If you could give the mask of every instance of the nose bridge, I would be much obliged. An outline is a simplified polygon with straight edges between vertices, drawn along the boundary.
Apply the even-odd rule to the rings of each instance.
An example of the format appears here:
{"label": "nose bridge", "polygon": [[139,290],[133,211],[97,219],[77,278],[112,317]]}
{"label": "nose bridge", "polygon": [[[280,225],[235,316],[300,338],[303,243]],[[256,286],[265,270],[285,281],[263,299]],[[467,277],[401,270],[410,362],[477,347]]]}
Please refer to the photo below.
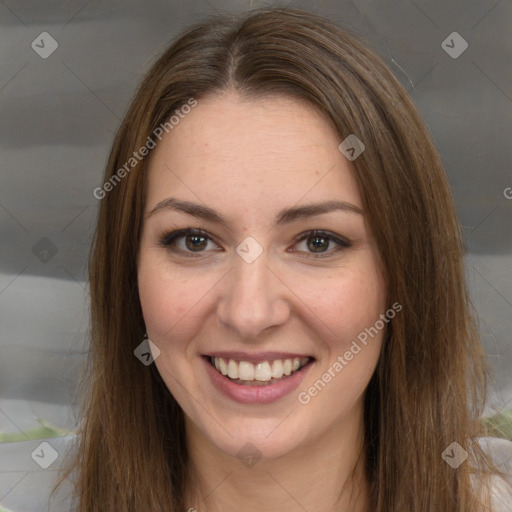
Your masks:
{"label": "nose bridge", "polygon": [[228,282],[222,294],[218,309],[218,315],[221,322],[230,328],[236,330],[240,337],[249,338],[256,338],[263,331],[269,327],[281,324],[289,317],[289,307],[283,293],[282,286],[269,267],[268,252],[261,250],[257,255],[249,240],[249,245],[240,244],[233,262],[234,266],[228,277]]}

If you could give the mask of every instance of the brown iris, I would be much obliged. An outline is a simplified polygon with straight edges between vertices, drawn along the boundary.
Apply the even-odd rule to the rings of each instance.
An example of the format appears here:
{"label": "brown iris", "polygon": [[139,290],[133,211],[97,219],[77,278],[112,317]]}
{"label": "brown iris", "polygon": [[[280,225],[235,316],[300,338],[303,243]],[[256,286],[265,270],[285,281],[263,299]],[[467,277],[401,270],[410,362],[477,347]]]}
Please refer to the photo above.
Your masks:
{"label": "brown iris", "polygon": [[207,245],[208,238],[206,236],[200,235],[189,235],[187,236],[186,237],[186,245],[189,250],[194,251],[200,250],[204,249]]}
{"label": "brown iris", "polygon": [[308,238],[308,240],[307,244],[309,249],[313,252],[322,252],[328,248],[329,241],[326,237],[316,236],[317,237],[312,237]]}

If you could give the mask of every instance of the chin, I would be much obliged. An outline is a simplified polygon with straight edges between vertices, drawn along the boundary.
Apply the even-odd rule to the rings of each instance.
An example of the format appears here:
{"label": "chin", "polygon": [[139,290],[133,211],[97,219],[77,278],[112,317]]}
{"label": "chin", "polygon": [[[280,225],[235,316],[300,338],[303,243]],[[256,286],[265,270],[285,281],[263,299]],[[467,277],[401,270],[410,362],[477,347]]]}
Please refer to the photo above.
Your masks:
{"label": "chin", "polygon": [[204,441],[211,445],[224,454],[241,459],[245,457],[270,460],[280,458],[289,454],[300,447],[305,440],[306,434],[303,426],[299,425],[289,417],[282,416],[278,417],[256,418],[234,418],[223,422],[222,427],[212,430],[212,418],[205,418],[207,428],[202,428],[196,423],[193,428],[201,430]]}

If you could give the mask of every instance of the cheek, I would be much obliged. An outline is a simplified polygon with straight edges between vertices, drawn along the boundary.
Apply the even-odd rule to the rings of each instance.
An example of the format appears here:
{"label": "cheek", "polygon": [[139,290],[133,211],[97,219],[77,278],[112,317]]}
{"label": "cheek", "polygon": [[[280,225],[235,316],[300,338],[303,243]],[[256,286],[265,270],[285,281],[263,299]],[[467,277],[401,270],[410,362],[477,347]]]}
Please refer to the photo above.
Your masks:
{"label": "cheek", "polygon": [[373,265],[366,264],[340,273],[334,278],[326,280],[318,280],[314,283],[307,279],[303,279],[297,294],[304,298],[304,302],[317,318],[317,324],[320,329],[318,333],[328,344],[332,350],[341,351],[366,328],[372,326],[386,310],[384,284],[380,274],[375,269]]}
{"label": "cheek", "polygon": [[198,299],[197,287],[187,285],[187,281],[181,280],[160,269],[158,262],[153,262],[148,258],[142,260],[138,272],[138,283],[139,295],[144,319],[149,336],[154,338],[155,342],[164,338],[183,324],[182,320],[190,313]]}

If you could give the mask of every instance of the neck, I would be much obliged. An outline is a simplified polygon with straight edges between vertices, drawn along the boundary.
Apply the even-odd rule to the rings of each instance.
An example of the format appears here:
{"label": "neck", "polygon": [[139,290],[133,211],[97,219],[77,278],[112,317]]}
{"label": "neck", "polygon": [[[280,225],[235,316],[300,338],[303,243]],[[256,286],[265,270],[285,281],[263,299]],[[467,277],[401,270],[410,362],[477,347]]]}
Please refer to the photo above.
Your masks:
{"label": "neck", "polygon": [[276,459],[260,459],[251,467],[245,466],[240,459],[221,452],[193,426],[187,425],[190,460],[185,499],[186,510],[193,510],[213,512],[228,512],[272,510],[283,512],[302,510],[314,510],[318,512],[367,512],[369,500],[369,484],[365,469],[365,455],[361,414],[360,420],[349,425],[344,424],[320,435],[308,445],[302,445],[284,456]]}

